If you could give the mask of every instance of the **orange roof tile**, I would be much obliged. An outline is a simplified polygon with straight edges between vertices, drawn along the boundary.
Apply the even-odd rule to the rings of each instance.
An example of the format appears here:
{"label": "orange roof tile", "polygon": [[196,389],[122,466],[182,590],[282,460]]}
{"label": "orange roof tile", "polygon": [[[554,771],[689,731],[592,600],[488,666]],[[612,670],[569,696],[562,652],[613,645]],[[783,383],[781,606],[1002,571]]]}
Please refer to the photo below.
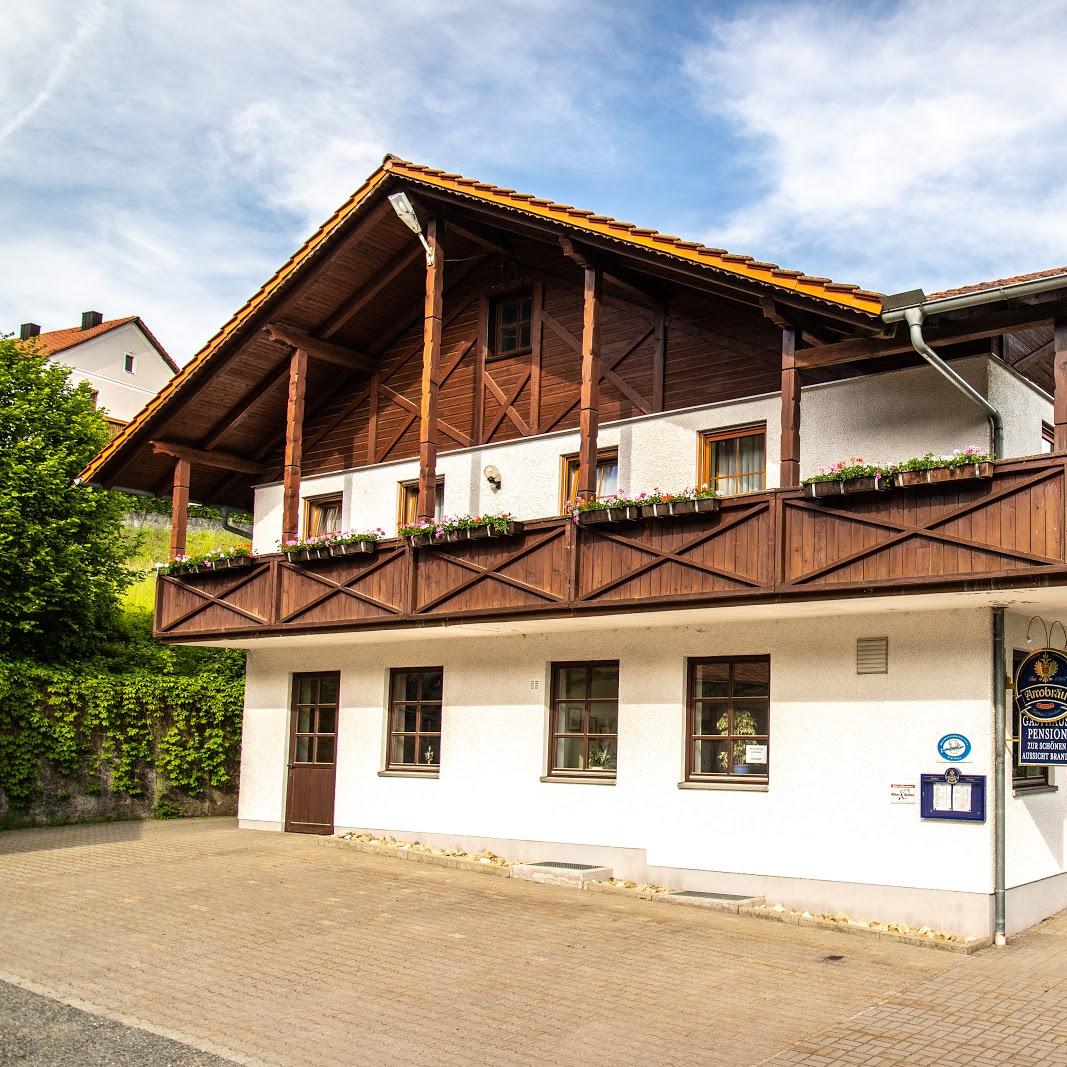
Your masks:
{"label": "orange roof tile", "polygon": [[882,295],[853,285],[780,268],[777,264],[760,262],[750,256],[730,253],[723,249],[708,247],[648,228],[542,198],[470,179],[388,155],[383,164],[384,170],[411,180],[556,221],[649,250],[675,255],[686,260],[872,315],[881,314]]}

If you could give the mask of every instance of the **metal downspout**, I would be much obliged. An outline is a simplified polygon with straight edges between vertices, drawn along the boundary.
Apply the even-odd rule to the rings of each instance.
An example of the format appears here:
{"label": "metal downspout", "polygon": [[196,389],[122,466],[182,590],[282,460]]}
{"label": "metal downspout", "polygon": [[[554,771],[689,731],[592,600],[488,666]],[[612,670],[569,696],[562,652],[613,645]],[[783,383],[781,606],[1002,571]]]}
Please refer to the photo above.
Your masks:
{"label": "metal downspout", "polygon": [[1006,945],[1005,903],[1006,871],[1006,760],[1005,755],[1006,737],[1005,698],[1006,688],[1005,665],[1005,608],[995,606],[992,610],[992,627],[994,738],[995,799],[994,814],[994,941],[997,946]]}
{"label": "metal downspout", "polygon": [[991,449],[994,460],[1003,457],[1003,421],[999,411],[984,397],[976,390],[927,344],[923,336],[922,329],[924,314],[922,307],[909,307],[904,312],[904,317],[909,329],[910,340],[914,350],[962,392],[982,408],[986,413],[990,423],[991,437]]}

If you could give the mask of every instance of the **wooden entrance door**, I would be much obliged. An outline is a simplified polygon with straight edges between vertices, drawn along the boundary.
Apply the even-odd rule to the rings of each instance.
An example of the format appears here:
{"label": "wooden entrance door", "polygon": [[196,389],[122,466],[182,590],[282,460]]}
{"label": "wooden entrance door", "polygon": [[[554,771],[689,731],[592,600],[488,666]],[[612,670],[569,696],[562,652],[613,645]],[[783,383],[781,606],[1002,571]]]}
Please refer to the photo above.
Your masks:
{"label": "wooden entrance door", "polygon": [[285,831],[330,835],[333,831],[334,798],[336,771],[336,741],[339,695],[339,672],[293,674],[291,721]]}

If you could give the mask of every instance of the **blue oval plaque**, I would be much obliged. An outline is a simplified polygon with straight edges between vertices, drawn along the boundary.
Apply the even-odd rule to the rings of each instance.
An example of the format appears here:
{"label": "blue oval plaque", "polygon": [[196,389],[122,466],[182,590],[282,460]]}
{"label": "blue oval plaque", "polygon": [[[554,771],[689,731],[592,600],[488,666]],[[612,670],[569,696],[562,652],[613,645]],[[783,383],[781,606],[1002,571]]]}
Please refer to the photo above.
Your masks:
{"label": "blue oval plaque", "polygon": [[1015,683],[1016,700],[1020,711],[1032,720],[1043,723],[1057,722],[1067,717],[1067,651],[1045,648],[1031,653],[1022,661],[1016,674]]}
{"label": "blue oval plaque", "polygon": [[938,752],[941,758],[950,762],[960,762],[966,760],[972,751],[972,745],[967,737],[958,733],[949,733],[940,738],[937,745]]}

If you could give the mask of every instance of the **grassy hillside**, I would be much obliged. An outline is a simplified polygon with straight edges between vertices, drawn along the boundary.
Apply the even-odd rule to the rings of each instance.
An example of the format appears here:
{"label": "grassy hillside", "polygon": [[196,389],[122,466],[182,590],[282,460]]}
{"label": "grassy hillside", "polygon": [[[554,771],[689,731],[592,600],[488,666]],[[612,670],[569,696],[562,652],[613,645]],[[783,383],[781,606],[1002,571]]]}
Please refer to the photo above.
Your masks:
{"label": "grassy hillside", "polygon": [[[170,529],[150,527],[141,530],[140,545],[136,553],[129,560],[130,570],[143,575],[126,593],[123,604],[127,607],[153,610],[154,603],[156,575],[155,564],[166,561],[169,554]],[[187,537],[187,555],[198,555],[216,547],[226,548],[249,543],[246,539],[219,529],[190,531]]]}

